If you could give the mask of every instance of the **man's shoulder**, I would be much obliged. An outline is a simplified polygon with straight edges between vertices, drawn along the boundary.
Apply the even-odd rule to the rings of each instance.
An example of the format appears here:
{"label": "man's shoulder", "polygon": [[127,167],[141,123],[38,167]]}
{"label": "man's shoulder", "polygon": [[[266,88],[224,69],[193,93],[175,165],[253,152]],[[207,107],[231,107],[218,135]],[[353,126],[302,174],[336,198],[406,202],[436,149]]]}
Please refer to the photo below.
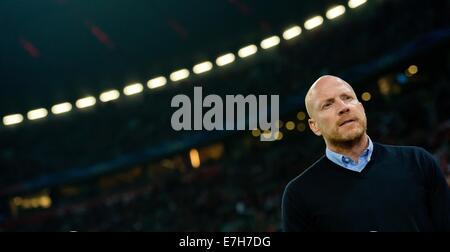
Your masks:
{"label": "man's shoulder", "polygon": [[425,164],[429,165],[436,161],[432,154],[424,148],[417,146],[405,146],[397,145],[399,146],[382,144],[377,143],[379,150],[381,158],[389,158],[389,156],[393,158],[404,160],[413,161],[417,164],[423,165]]}
{"label": "man's shoulder", "polygon": [[427,151],[423,148],[418,146],[396,145],[391,145],[378,143],[374,143],[375,147],[380,149],[385,152],[398,155],[429,155],[428,151]]}
{"label": "man's shoulder", "polygon": [[325,156],[323,156],[320,158],[297,176],[290,181],[286,186],[286,190],[292,190],[301,186],[305,186],[308,182],[309,181],[314,182],[314,181],[318,176],[320,174],[321,168],[326,159]]}

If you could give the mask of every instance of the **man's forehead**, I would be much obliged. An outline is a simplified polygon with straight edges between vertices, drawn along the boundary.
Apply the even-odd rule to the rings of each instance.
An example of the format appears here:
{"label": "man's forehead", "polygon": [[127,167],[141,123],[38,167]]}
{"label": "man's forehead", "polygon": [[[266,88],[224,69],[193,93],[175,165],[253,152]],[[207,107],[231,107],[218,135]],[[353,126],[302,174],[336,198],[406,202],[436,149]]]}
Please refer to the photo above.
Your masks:
{"label": "man's forehead", "polygon": [[348,92],[353,93],[353,89],[352,88],[349,84],[344,81],[340,79],[335,80],[320,82],[315,83],[315,87],[312,87],[311,94],[313,96],[314,100],[319,99],[325,99],[332,98],[332,96],[337,95],[341,93]]}
{"label": "man's forehead", "polygon": [[308,91],[305,97],[305,103],[307,111],[310,116],[313,111],[313,107],[316,107],[319,102],[323,101],[324,97],[328,97],[331,98],[336,95],[336,92],[349,93],[355,95],[352,87],[346,82],[338,77],[330,75],[322,76],[315,81]]}
{"label": "man's forehead", "polygon": [[343,86],[350,86],[348,83],[341,79],[337,77],[333,76],[327,76],[320,78],[313,84],[312,89],[319,89],[332,87]]}

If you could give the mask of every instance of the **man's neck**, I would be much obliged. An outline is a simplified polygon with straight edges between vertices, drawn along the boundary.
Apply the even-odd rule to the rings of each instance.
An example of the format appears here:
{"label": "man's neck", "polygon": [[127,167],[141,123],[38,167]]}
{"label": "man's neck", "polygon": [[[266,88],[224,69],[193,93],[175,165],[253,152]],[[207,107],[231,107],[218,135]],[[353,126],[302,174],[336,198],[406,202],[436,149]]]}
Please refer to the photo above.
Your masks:
{"label": "man's neck", "polygon": [[365,134],[364,135],[357,139],[351,141],[345,142],[338,142],[328,143],[327,141],[327,148],[334,152],[350,157],[351,159],[357,163],[358,163],[359,159],[360,156],[363,152],[368,146],[368,136],[369,135]]}

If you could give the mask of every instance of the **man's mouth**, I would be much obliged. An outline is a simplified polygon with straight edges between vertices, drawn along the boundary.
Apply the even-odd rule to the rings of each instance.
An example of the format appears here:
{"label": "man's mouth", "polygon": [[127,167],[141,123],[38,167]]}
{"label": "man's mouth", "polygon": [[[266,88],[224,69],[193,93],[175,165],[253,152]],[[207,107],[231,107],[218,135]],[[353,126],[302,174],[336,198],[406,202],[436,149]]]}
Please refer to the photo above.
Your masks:
{"label": "man's mouth", "polygon": [[344,126],[351,123],[357,121],[354,119],[348,119],[350,120],[346,120],[339,124],[339,127]]}

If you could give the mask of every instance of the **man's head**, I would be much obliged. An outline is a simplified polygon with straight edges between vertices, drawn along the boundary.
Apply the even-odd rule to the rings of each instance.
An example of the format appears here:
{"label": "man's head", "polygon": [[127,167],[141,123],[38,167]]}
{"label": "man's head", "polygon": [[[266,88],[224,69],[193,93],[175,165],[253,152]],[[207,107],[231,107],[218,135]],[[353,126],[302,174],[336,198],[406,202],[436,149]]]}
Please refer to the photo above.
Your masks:
{"label": "man's head", "polygon": [[307,93],[305,100],[306,109],[310,118],[308,122],[311,129],[317,136],[322,136],[327,144],[337,145],[357,141],[366,133],[367,121],[364,109],[362,105],[358,100],[356,95],[352,87],[348,83],[337,77],[329,75],[325,75],[316,80]]}

